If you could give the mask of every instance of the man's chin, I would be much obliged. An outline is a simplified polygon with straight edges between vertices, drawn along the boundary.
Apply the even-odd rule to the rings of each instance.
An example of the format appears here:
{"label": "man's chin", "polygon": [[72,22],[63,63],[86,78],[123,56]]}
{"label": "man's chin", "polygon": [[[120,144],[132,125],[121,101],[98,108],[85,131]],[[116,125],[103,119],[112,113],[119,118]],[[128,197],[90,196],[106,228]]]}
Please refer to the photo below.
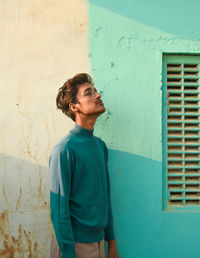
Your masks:
{"label": "man's chin", "polygon": [[105,106],[102,110],[101,112],[100,110],[100,114],[104,113],[106,110]]}
{"label": "man's chin", "polygon": [[103,108],[99,110],[92,114],[97,115],[98,115],[98,116],[102,114],[106,111],[106,108],[104,106]]}

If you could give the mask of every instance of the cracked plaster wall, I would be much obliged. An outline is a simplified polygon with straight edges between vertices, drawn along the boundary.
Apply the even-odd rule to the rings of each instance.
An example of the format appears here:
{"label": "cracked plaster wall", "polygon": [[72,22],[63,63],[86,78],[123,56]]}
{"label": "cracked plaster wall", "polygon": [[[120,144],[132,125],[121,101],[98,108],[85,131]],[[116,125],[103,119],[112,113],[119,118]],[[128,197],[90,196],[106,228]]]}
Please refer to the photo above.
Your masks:
{"label": "cracked plaster wall", "polygon": [[0,2],[0,32],[1,43],[0,53],[1,107],[0,114],[1,128],[0,139],[1,143],[0,172],[0,257],[10,258],[25,257],[49,257],[50,240],[52,229],[50,221],[49,204],[49,183],[48,158],[51,150],[57,141],[71,129],[74,123],[59,110],[56,110],[55,99],[58,89],[68,78],[80,71],[89,72],[88,54],[88,25],[87,2],[83,0],[64,1],[46,0],[27,1],[23,0],[9,0]]}

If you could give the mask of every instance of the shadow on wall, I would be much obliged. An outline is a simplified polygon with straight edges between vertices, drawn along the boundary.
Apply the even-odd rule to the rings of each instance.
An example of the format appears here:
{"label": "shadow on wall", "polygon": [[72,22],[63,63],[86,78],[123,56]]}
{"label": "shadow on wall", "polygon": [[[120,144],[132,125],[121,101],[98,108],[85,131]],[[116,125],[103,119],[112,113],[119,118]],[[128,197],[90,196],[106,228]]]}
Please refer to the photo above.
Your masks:
{"label": "shadow on wall", "polygon": [[[114,222],[114,226],[119,257],[136,257],[140,258],[153,257],[155,258],[160,257],[166,258],[171,257],[197,257],[195,249],[199,242],[199,236],[192,233],[200,226],[199,213],[170,213],[161,211],[162,197],[162,166],[160,162],[144,157],[120,151],[109,149],[109,169],[111,185],[111,196]],[[1,154],[1,189],[0,234],[1,241],[0,252],[0,257],[15,257],[15,255],[24,255],[24,257],[48,257],[50,245],[51,232],[50,227],[49,198],[49,172],[47,167],[41,167],[36,164]],[[179,256],[175,255],[178,249]],[[183,246],[188,247],[183,250]]]}
{"label": "shadow on wall", "polygon": [[199,24],[199,16],[200,2],[197,0],[187,1],[177,0],[175,3],[173,0],[165,1],[154,0],[152,1],[128,0],[124,1],[108,0],[90,0],[90,3],[100,6],[113,12],[126,17],[134,20],[146,25],[165,32],[173,34],[180,37],[200,37]]}
{"label": "shadow on wall", "polygon": [[111,192],[114,223],[117,245],[119,253],[119,257],[155,258],[182,257],[200,257],[196,250],[199,240],[199,234],[193,234],[199,226],[200,228],[199,212],[174,212],[162,211],[162,163],[145,157],[111,149],[109,152],[109,169],[111,181]]}
{"label": "shadow on wall", "polygon": [[0,187],[1,192],[0,207],[0,257],[30,257],[34,258],[43,257],[47,257],[49,250],[49,245],[51,230],[50,223],[49,200],[49,189],[48,168],[34,163],[12,157],[7,155],[1,154],[0,159],[1,182]]}

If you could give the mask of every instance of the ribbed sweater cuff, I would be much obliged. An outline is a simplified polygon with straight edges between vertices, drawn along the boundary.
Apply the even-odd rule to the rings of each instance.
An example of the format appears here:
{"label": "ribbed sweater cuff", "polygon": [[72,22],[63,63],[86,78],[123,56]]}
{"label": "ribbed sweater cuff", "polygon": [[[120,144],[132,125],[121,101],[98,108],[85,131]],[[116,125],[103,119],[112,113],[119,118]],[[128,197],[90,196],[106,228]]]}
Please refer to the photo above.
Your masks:
{"label": "ribbed sweater cuff", "polygon": [[115,240],[115,236],[113,231],[109,231],[111,232],[105,232],[105,237],[104,238],[106,241],[111,240]]}

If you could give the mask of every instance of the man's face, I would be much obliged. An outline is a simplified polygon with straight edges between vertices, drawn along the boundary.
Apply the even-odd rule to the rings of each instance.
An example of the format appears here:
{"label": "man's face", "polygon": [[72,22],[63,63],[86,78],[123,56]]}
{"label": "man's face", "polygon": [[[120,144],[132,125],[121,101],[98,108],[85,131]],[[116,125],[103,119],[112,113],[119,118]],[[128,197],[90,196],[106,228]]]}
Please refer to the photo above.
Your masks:
{"label": "man's face", "polygon": [[77,107],[79,108],[80,112],[86,115],[92,116],[93,115],[99,115],[105,112],[106,109],[105,108],[102,99],[101,101],[101,96],[98,92],[97,89],[88,83],[83,83],[85,84],[80,85],[78,89],[78,92],[76,97],[78,102]]}

